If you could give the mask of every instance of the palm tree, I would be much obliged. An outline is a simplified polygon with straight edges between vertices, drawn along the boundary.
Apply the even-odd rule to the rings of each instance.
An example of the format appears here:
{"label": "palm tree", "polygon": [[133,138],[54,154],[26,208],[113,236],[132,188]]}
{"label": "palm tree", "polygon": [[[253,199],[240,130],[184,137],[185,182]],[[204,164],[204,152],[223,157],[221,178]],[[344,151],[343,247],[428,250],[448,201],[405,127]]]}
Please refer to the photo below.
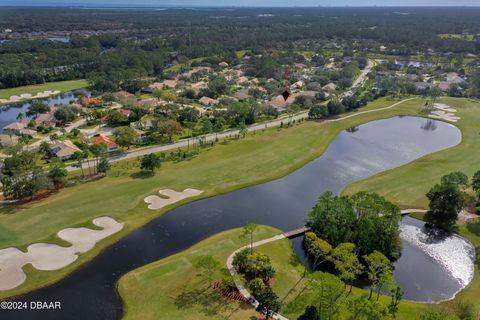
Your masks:
{"label": "palm tree", "polygon": [[17,115],[16,120],[20,121],[24,119],[25,118],[25,114],[22,112],[21,112]]}

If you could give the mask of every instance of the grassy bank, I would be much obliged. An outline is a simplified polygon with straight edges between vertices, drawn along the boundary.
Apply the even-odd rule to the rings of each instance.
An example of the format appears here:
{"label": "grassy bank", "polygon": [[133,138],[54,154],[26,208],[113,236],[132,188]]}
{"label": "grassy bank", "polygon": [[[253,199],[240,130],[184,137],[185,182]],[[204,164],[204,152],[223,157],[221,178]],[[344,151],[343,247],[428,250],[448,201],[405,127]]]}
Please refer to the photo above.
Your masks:
{"label": "grassy bank", "polygon": [[[124,300],[125,314],[123,319],[183,319],[187,320],[218,319],[250,319],[258,314],[247,304],[225,299],[215,295],[215,291],[206,289],[209,283],[200,276],[194,266],[195,258],[201,255],[212,255],[224,270],[227,257],[236,249],[246,244],[244,240],[240,239],[242,229],[234,229],[217,234],[180,253],[147,265],[128,273],[121,278],[118,285],[119,292]],[[290,259],[294,252],[288,239],[284,239],[274,243],[259,247],[258,251],[268,253],[277,272],[275,279],[274,291],[281,297],[286,297],[290,290],[301,277],[303,270],[295,258]],[[258,240],[270,237],[281,232],[269,227],[261,226],[255,236]],[[216,279],[221,278],[221,269],[214,274]]]}
{"label": "grassy bank", "polygon": [[88,86],[88,82],[85,80],[69,80],[71,81],[66,81],[50,82],[42,84],[25,86],[13,88],[3,89],[0,90],[0,98],[7,99],[14,95],[20,95],[26,93],[30,94],[35,95],[39,92],[48,91],[55,91],[57,90],[63,92],[69,91],[77,89],[84,88]]}
{"label": "grassy bank", "polygon": [[[341,130],[373,120],[404,114],[417,114],[422,101],[418,99],[403,103],[394,108],[360,115],[336,122],[306,122],[287,129],[269,129],[262,133],[250,134],[244,139],[227,143],[221,143],[190,160],[174,163],[166,162],[154,177],[138,176],[138,160],[129,160],[115,164],[108,176],[101,180],[64,189],[54,196],[39,202],[16,206],[3,206],[0,210],[0,249],[11,246],[22,247],[35,242],[59,242],[55,235],[60,229],[90,224],[91,219],[99,216],[108,215],[126,223],[124,229],[116,235],[102,241],[91,251],[80,256],[75,263],[61,270],[49,272],[33,270],[27,267],[28,274],[26,282],[14,290],[0,293],[0,297],[20,294],[57,281],[86,261],[92,258],[108,245],[172,208],[172,206],[156,211],[148,210],[143,202],[145,196],[156,193],[163,188],[172,188],[180,190],[190,187],[205,190],[201,197],[206,197],[274,179],[289,173],[322,154],[328,145]],[[361,110],[373,109],[390,105],[393,101],[379,100]],[[175,205],[180,205],[194,199],[188,199]]]}
{"label": "grassy bank", "polygon": [[[212,255],[224,269],[226,260],[229,254],[246,243],[239,238],[242,232],[241,228],[218,233],[184,251],[134,270],[124,275],[118,283],[118,290],[123,300],[125,314],[123,319],[193,319],[260,319],[259,314],[248,304],[222,299],[215,299],[213,290],[205,290],[207,286],[205,280],[200,277],[193,265],[195,258],[201,255]],[[296,319],[308,305],[317,305],[317,295],[308,288],[306,279],[302,278],[303,266],[298,260],[289,240],[283,239],[256,248],[259,252],[264,252],[269,256],[276,271],[273,288],[282,303],[281,313],[291,319]],[[401,302],[398,319],[414,319],[416,315],[427,309],[429,305],[407,302]],[[261,226],[255,236],[255,240],[268,238],[281,232],[267,226]],[[367,294],[365,290],[354,288],[353,296]],[[383,303],[389,304],[389,298],[381,297]],[[222,276],[219,269],[214,276],[218,279]],[[343,315],[348,316],[348,310],[343,310]]]}

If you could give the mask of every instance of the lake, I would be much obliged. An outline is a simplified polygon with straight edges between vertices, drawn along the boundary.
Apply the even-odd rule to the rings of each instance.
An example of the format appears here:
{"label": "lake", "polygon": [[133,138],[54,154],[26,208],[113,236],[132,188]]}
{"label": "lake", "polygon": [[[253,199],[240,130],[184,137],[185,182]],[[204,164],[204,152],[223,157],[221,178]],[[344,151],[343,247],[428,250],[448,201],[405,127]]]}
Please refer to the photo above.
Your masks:
{"label": "lake", "polygon": [[[25,114],[33,101],[27,102],[21,102],[13,104],[4,105],[0,106],[0,133],[3,129],[3,128],[11,123],[19,121],[17,119],[18,114],[22,112]],[[62,105],[68,105],[73,100],[75,100],[75,96],[73,92],[65,92],[48,98],[38,99],[33,100],[35,101],[39,101],[49,105],[49,106]],[[79,90],[83,92],[88,96],[92,95],[90,91],[86,89]]]}
{"label": "lake", "polygon": [[[302,226],[306,215],[320,194],[328,190],[338,193],[349,184],[390,168],[402,165],[427,154],[457,145],[461,140],[461,131],[454,126],[443,122],[416,117],[397,117],[389,119],[374,121],[340,133],[330,145],[323,155],[287,176],[273,181],[190,203],[177,208],[152,221],[105,250],[97,257],[58,283],[23,296],[21,301],[62,301],[62,310],[36,312],[26,311],[11,313],[16,319],[69,319],[73,318],[94,319],[119,319],[122,314],[121,302],[115,287],[117,280],[128,271],[183,250],[209,236],[224,230],[242,226],[249,223],[267,224],[286,231]],[[405,291],[405,298],[410,300],[429,301],[442,297],[449,298],[466,285],[456,277],[460,270],[469,270],[474,264],[468,252],[469,243],[459,238],[455,243],[448,242],[449,237],[430,243],[422,240],[417,229],[421,230],[423,223],[407,217],[402,224],[402,236],[404,247],[402,256],[395,264],[395,277]],[[463,247],[467,253],[452,262],[441,258],[445,240],[448,248]],[[295,249],[302,256],[301,238],[291,240]],[[404,227],[408,229],[408,237],[404,237]]]}

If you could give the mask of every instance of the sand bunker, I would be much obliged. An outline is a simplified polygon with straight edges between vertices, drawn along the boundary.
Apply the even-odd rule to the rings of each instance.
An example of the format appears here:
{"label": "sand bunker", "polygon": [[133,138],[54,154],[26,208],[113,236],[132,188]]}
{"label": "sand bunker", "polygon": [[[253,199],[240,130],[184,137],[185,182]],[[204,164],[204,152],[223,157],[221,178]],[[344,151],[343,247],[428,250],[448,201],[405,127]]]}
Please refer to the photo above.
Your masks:
{"label": "sand bunker", "polygon": [[177,202],[183,200],[183,199],[200,195],[204,191],[193,189],[187,188],[182,192],[178,192],[174,190],[170,189],[163,189],[159,191],[159,194],[164,197],[161,197],[154,195],[146,197],[144,200],[148,205],[148,209],[155,210],[160,209],[166,206]]}
{"label": "sand bunker", "polygon": [[123,228],[123,224],[109,217],[100,217],[93,220],[94,225],[104,228],[101,230],[95,230],[83,227],[79,228],[69,228],[61,230],[57,233],[58,237],[72,244],[70,247],[65,247],[54,244],[42,243],[36,243],[28,246],[26,253],[16,248],[8,248],[0,250],[0,290],[7,290],[12,289],[22,284],[26,280],[26,275],[23,270],[23,266],[30,263],[34,267],[39,270],[57,270],[65,267],[74,262],[78,257],[78,253],[84,253],[92,249],[97,242],[119,231]]}
{"label": "sand bunker", "polygon": [[35,95],[29,94],[31,93],[24,93],[19,95],[21,96],[15,95],[9,97],[11,98],[7,99],[0,99],[0,104],[4,104],[15,103],[25,100],[35,99],[44,98],[50,97],[50,96],[59,94],[62,92],[57,90],[55,91],[45,90],[47,91],[39,92]]}
{"label": "sand bunker", "polygon": [[440,103],[435,103],[433,107],[434,107],[435,110],[431,111],[429,115],[430,118],[438,119],[447,121],[452,122],[456,122],[461,118],[457,116],[455,116],[456,109],[450,107],[450,106]]}

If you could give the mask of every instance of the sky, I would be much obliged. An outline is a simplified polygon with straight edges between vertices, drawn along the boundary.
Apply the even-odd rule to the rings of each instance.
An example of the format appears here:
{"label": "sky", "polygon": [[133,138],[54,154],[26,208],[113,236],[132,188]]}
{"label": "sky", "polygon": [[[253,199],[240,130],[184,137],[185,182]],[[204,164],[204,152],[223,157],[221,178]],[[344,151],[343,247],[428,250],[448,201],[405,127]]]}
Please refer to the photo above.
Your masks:
{"label": "sky", "polygon": [[221,6],[252,6],[275,7],[326,6],[409,6],[480,6],[480,0],[0,0],[0,6]]}

